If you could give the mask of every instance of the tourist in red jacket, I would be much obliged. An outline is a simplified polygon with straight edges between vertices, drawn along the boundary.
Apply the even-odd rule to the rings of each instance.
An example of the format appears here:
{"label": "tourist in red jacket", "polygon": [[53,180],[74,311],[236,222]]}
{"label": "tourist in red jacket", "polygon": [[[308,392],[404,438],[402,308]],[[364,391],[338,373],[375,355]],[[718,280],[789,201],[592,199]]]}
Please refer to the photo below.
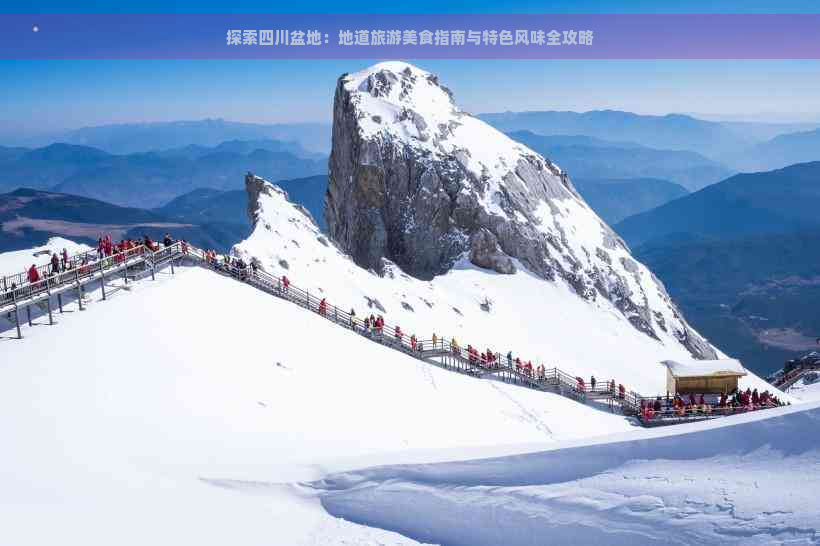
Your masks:
{"label": "tourist in red jacket", "polygon": [[40,279],[39,273],[37,269],[36,265],[32,264],[28,271],[28,279],[29,283],[35,283],[39,281]]}

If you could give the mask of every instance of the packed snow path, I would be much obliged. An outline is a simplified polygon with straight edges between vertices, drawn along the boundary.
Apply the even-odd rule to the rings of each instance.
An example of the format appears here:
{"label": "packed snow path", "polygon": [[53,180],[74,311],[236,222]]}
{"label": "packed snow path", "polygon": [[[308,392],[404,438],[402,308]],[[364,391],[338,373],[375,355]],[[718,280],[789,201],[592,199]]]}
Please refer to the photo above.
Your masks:
{"label": "packed snow path", "polygon": [[40,279],[30,283],[24,273],[3,278],[0,300],[0,314],[13,314],[18,337],[22,338],[20,310],[24,309],[30,327],[32,306],[49,315],[49,324],[53,324],[52,298],[56,298],[59,311],[63,310],[63,296],[75,294],[81,310],[86,286],[100,284],[103,300],[106,296],[106,277],[122,274],[125,284],[150,275],[154,278],[158,270],[169,266],[173,274],[174,262],[185,261],[226,275],[321,315],[339,325],[357,332],[366,338],[443,368],[479,378],[495,379],[561,395],[583,403],[589,400],[603,401],[613,412],[617,406],[626,415],[638,416],[641,425],[652,426],[709,419],[729,415],[730,411],[685,412],[663,411],[647,419],[641,412],[641,400],[656,400],[605,382],[587,386],[580,379],[555,367],[534,372],[526,369],[497,353],[490,360],[475,352],[471,353],[452,339],[417,340],[400,331],[399,327],[385,323],[379,328],[366,328],[363,320],[289,283],[285,283],[260,269],[227,267],[211,257],[204,251],[182,241],[155,251],[142,245],[99,259],[95,250],[70,257],[66,269],[49,274],[49,265],[38,268]]}

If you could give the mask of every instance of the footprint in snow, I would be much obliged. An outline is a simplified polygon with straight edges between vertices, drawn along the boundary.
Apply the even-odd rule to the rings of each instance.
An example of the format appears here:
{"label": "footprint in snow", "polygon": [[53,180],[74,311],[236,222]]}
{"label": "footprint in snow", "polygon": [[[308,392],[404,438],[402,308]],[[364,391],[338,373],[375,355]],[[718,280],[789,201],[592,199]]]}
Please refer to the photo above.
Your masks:
{"label": "footprint in snow", "polygon": [[267,404],[261,401],[257,401],[257,404],[262,407],[267,407]]}

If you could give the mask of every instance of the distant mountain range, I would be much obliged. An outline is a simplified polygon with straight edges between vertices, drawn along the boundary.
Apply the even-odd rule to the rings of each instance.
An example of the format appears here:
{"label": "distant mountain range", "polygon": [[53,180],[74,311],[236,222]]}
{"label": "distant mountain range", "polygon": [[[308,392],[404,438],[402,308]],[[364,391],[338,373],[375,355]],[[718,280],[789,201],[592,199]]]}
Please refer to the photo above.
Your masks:
{"label": "distant mountain range", "polygon": [[[245,190],[222,191],[210,189],[200,188],[177,198],[162,207],[158,208],[156,212],[181,221],[200,223],[220,223],[239,224],[249,230],[251,225],[248,215],[248,197]],[[320,175],[306,178],[279,181],[275,183],[289,193],[290,200],[304,206],[312,215],[321,229],[327,230],[323,212],[325,191],[327,187],[327,175]]]}
{"label": "distant mountain range", "polygon": [[734,162],[746,170],[762,170],[775,169],[798,163],[816,161],[820,160],[820,129],[778,135],[770,140],[756,145],[745,151],[740,158],[736,158]]}
{"label": "distant mountain range", "polygon": [[[247,209],[248,197],[245,190],[222,191],[206,188],[199,188],[181,196],[161,207],[152,210],[114,205],[103,201],[80,196],[24,188],[0,195],[0,252],[33,247],[44,243],[52,236],[60,236],[80,242],[95,243],[100,234],[109,233],[116,238],[141,238],[146,234],[155,239],[170,231],[175,238],[184,238],[198,246],[225,251],[249,235],[251,227]],[[325,229],[323,210],[324,195],[327,187],[327,175],[321,175],[300,179],[284,180],[276,183],[288,192],[292,200],[304,206],[314,217],[321,228]]]}
{"label": "distant mountain range", "polygon": [[767,373],[779,367],[785,359],[792,358],[813,347],[820,333],[820,214],[820,161],[767,172],[737,175],[700,191],[677,199],[650,211],[633,216],[616,225],[615,229],[632,245],[636,255],[660,278],[696,328],[729,353],[740,357],[756,372]]}
{"label": "distant mountain range", "polygon": [[40,147],[56,142],[61,142],[98,148],[112,154],[128,154],[173,148],[189,145],[213,147],[225,141],[236,140],[275,140],[287,142],[309,152],[327,155],[330,149],[330,124],[317,123],[266,124],[236,122],[220,119],[206,119],[202,120],[102,125],[28,137],[13,143],[19,146]]}
{"label": "distant mountain range", "polygon": [[124,206],[151,208],[163,205],[178,196],[198,188],[225,190],[240,187],[244,174],[249,170],[274,180],[294,178],[327,173],[327,162],[311,153],[301,157],[293,154],[292,145],[272,140],[225,142],[211,148],[195,145],[155,152],[115,155],[91,147],[68,144],[53,144],[40,149],[0,148],[0,191],[9,191],[19,187],[27,187],[85,196]]}
{"label": "distant mountain range", "polygon": [[581,178],[653,178],[671,181],[694,191],[721,180],[732,174],[730,169],[695,152],[675,150],[660,150],[629,142],[615,142],[582,135],[541,135],[528,131],[514,131],[508,135],[555,162],[570,174],[573,180]]}
{"label": "distant mountain range", "polygon": [[706,121],[680,114],[670,114],[662,116],[643,115],[613,110],[600,110],[586,112],[546,111],[487,113],[478,117],[505,132],[526,130],[542,135],[584,135],[612,141],[626,141],[658,149],[694,151],[719,162],[726,153],[735,153],[752,145],[756,142],[717,122]]}
{"label": "distant mountain range", "polygon": [[657,207],[675,199],[689,194],[687,189],[677,184],[665,180],[649,178],[623,179],[583,179],[575,178],[572,182],[587,202],[608,224],[613,225],[628,217]]}
{"label": "distant mountain range", "polygon": [[820,243],[820,229],[773,235],[760,235],[729,240],[703,240],[655,242],[638,248],[634,254],[663,281],[690,321],[699,331],[729,354],[739,358],[752,370],[760,374],[770,373],[780,367],[784,361],[812,349],[817,349],[816,338],[820,337]]}
{"label": "distant mountain range", "polygon": [[795,165],[774,171],[736,175],[683,198],[668,203],[650,211],[628,218],[616,226],[617,231],[634,247],[654,241],[704,239],[728,239],[768,234],[795,232],[820,227],[820,162]]}
{"label": "distant mountain range", "polygon": [[199,246],[221,250],[225,250],[247,234],[248,228],[219,222],[190,223],[174,219],[154,211],[118,206],[101,201],[84,197],[30,189],[18,189],[13,192],[0,195],[0,251],[23,249],[43,244],[50,238],[58,235],[79,242],[93,244],[101,234],[110,234],[115,238],[141,238],[146,235],[158,240],[168,231],[176,238],[184,238]]}

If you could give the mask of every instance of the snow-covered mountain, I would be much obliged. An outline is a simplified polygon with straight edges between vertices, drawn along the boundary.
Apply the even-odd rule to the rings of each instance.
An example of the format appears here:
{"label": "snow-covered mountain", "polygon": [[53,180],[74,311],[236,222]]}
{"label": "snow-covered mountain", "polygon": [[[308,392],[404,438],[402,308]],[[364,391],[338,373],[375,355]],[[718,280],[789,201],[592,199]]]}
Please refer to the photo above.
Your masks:
{"label": "snow-covered mountain", "polygon": [[[665,393],[666,371],[659,363],[663,360],[692,358],[687,349],[671,332],[659,331],[656,339],[632,327],[629,320],[605,298],[590,300],[578,297],[571,287],[560,278],[550,282],[533,274],[518,260],[510,258],[516,267],[515,274],[505,275],[474,266],[467,257],[460,258],[449,271],[430,280],[420,280],[405,273],[390,260],[384,260],[381,275],[362,268],[323,235],[305,209],[288,201],[285,191],[251,174],[246,179],[254,228],[249,238],[234,247],[234,252],[276,276],[287,275],[292,283],[340,307],[354,309],[359,317],[383,313],[391,323],[398,323],[407,334],[415,333],[419,339],[430,339],[433,334],[455,337],[463,345],[470,343],[483,349],[487,347],[505,354],[508,350],[535,365],[556,366],[572,374],[607,380],[612,379],[644,394]],[[742,381],[744,385],[772,388],[751,374]]]}
{"label": "snow-covered mountain", "polygon": [[[672,338],[697,358],[714,358],[717,352],[687,324],[661,284],[648,269],[634,259],[625,244],[585,203],[562,168],[457,107],[451,92],[433,75],[404,62],[388,62],[339,78],[334,101],[333,142],[326,207],[327,222],[331,236],[360,266],[382,273],[386,258],[417,278],[428,280],[447,272],[465,256],[475,265],[506,274],[515,272],[514,259],[530,273],[573,293],[580,301],[622,314],[639,333],[671,346]],[[560,316],[553,305],[540,311],[545,320]]]}
{"label": "snow-covered mountain", "polygon": [[[99,545],[153,544],[335,546],[450,544],[529,546],[545,543],[660,544],[816,544],[820,533],[817,497],[820,437],[806,433],[820,418],[820,401],[649,431],[605,407],[578,403],[560,395],[452,373],[388,348],[302,308],[210,269],[180,265],[135,282],[108,275],[105,302],[97,284],[86,287],[84,311],[68,296],[51,324],[36,305],[21,340],[9,335],[12,315],[0,316],[0,422],[4,442],[0,455],[0,542],[22,546],[61,543]],[[628,265],[629,253],[619,241],[606,250],[614,274],[645,304],[653,332],[640,328],[626,307],[606,294],[580,296],[570,272],[587,275],[604,258],[587,256],[609,233],[553,165],[538,157],[521,161],[544,165],[543,186],[567,193],[545,197],[522,182],[514,202],[550,210],[539,216],[523,205],[509,216],[501,199],[495,227],[514,235],[558,233],[544,259],[553,277],[533,265],[534,253],[513,254],[487,226],[468,235],[465,249],[447,258],[436,275],[408,275],[413,266],[400,252],[380,256],[374,269],[361,267],[321,232],[305,209],[288,201],[285,191],[253,175],[245,177],[254,232],[232,252],[318,296],[363,315],[377,313],[422,339],[442,335],[575,373],[614,380],[642,393],[660,393],[666,386],[661,360],[690,358],[693,336],[645,267]],[[9,271],[34,258],[32,251],[0,255],[0,271]],[[492,198],[466,185],[466,198],[491,208]],[[772,388],[750,373],[740,386]],[[494,148],[473,153],[477,162],[493,161]],[[336,235],[344,244],[342,216],[334,218]],[[51,240],[48,248],[70,246],[70,241]],[[366,223],[349,232],[367,236]]]}

